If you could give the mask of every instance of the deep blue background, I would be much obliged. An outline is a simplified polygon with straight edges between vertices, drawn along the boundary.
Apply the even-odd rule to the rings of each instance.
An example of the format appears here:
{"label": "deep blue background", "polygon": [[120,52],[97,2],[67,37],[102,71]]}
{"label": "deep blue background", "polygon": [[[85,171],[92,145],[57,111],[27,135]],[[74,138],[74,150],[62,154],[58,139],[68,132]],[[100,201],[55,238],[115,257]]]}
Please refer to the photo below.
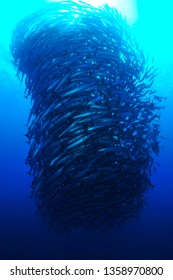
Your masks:
{"label": "deep blue background", "polygon": [[[133,24],[133,29],[147,53],[155,56],[155,62],[158,69],[158,76],[155,83],[155,87],[160,95],[167,96],[166,107],[162,115],[161,124],[161,133],[164,137],[159,160],[161,165],[152,179],[156,187],[148,193],[148,206],[144,209],[139,218],[128,222],[119,229],[115,229],[99,236],[95,233],[85,233],[62,236],[53,234],[35,213],[34,203],[29,199],[31,178],[27,175],[28,167],[24,164],[29,146],[25,143],[26,123],[31,103],[23,98],[24,85],[20,86],[10,62],[8,47],[11,29],[16,20],[41,5],[42,1],[38,1],[33,8],[27,1],[19,1],[11,2],[11,10],[7,4],[1,12],[4,16],[0,23],[0,142],[0,259],[173,259],[173,56],[172,28],[173,24],[170,11],[172,10],[171,1],[167,0],[163,2],[154,0],[137,1],[138,20]],[[8,23],[11,18],[11,25]]]}

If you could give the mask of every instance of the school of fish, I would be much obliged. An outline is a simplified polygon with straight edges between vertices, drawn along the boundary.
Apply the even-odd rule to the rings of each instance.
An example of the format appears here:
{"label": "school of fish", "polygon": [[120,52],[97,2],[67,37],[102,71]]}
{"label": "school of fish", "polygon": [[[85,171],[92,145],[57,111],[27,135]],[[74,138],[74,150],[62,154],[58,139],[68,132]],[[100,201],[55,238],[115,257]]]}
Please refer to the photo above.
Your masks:
{"label": "school of fish", "polygon": [[26,136],[30,145],[28,156],[26,162],[30,167],[30,173],[33,178],[32,185],[32,195],[36,202],[40,214],[55,231],[66,231],[79,229],[90,230],[107,229],[138,215],[145,204],[145,191],[153,187],[150,177],[155,168],[155,156],[159,155],[160,147],[160,111],[163,107],[162,100],[152,87],[156,71],[155,67],[149,62],[133,37],[130,28],[117,10],[106,5],[97,8],[80,1],[69,1],[65,0],[58,3],[48,3],[46,7],[20,21],[13,32],[10,49],[13,63],[17,68],[17,77],[26,84],[25,96],[30,97],[32,105],[27,124],[28,130]]}

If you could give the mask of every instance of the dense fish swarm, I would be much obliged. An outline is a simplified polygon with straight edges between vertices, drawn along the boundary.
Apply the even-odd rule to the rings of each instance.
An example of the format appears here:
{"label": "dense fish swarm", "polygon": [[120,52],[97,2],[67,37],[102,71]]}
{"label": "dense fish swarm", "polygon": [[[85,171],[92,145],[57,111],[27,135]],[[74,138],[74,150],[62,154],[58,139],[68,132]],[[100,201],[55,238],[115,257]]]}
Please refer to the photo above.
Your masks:
{"label": "dense fish swarm", "polygon": [[43,217],[55,230],[92,229],[106,229],[137,215],[145,203],[144,192],[152,186],[150,176],[154,168],[154,157],[159,154],[159,119],[162,99],[151,88],[155,74],[155,68],[147,65],[148,61],[131,35],[128,25],[115,8],[111,8],[107,5],[97,8],[83,2],[62,1],[58,3],[50,3],[43,9],[19,22],[13,34],[11,45],[12,60],[17,69],[17,74],[20,80],[25,79],[26,90],[25,95],[31,97],[32,106],[27,125],[28,129],[27,136],[30,146],[27,161],[30,167],[30,173],[33,177],[32,186],[32,194],[36,201],[39,212]]}

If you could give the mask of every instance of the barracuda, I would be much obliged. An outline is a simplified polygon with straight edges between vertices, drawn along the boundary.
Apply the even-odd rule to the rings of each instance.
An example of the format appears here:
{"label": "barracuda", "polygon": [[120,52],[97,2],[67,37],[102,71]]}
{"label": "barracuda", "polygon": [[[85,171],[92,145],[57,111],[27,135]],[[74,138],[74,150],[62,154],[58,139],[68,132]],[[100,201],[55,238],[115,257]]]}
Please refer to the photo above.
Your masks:
{"label": "barracuda", "polygon": [[32,193],[40,214],[55,231],[84,229],[97,230],[107,229],[137,215],[143,207],[145,191],[153,187],[150,176],[154,167],[155,156],[159,154],[159,122],[162,99],[151,87],[157,72],[154,66],[145,55],[132,35],[130,28],[117,10],[106,5],[97,8],[80,1],[63,0],[56,3],[47,3],[43,9],[20,21],[13,33],[10,49],[13,63],[17,68],[17,75],[20,80],[25,82],[25,97],[31,96],[31,109],[27,124],[28,130],[26,134],[30,147],[26,161],[30,167],[29,173],[33,176],[32,187]]}

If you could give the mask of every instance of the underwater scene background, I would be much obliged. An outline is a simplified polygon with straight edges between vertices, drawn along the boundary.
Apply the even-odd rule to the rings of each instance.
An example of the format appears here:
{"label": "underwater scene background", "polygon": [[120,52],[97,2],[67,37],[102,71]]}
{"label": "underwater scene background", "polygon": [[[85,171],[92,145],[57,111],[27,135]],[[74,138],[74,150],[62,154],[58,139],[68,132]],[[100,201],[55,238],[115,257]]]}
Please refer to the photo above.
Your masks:
{"label": "underwater scene background", "polygon": [[173,183],[172,179],[173,153],[173,88],[172,84],[173,74],[173,58],[172,23],[171,14],[172,6],[171,1],[140,1],[111,1],[111,4],[118,8],[126,18],[140,44],[143,48],[145,54],[154,57],[154,64],[159,70],[153,86],[159,96],[167,97],[164,103],[165,108],[161,113],[161,147],[160,156],[156,160],[159,164],[157,171],[151,178],[154,188],[149,190],[146,194],[148,204],[144,208],[138,217],[130,220],[119,227],[113,228],[105,232],[89,231],[56,234],[52,232],[36,213],[35,203],[30,198],[32,178],[28,175],[29,168],[25,163],[29,149],[25,135],[27,131],[26,124],[31,107],[30,100],[24,98],[25,85],[20,83],[16,77],[16,69],[12,66],[9,50],[9,45],[13,30],[18,20],[44,6],[45,1],[19,1],[3,3],[0,13],[0,112],[1,131],[0,144],[0,259],[173,259]]}

